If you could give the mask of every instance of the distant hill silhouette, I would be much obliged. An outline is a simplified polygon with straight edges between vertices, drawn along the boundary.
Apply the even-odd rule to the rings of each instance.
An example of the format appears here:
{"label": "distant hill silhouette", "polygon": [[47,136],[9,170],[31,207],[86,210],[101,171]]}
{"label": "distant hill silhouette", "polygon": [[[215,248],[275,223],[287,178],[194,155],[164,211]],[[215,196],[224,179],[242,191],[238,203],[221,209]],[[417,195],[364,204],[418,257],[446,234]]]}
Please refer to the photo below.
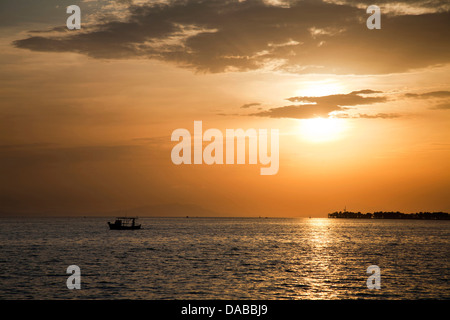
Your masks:
{"label": "distant hill silhouette", "polygon": [[340,212],[329,213],[327,218],[336,218],[359,219],[407,219],[430,220],[450,220],[450,215],[445,212],[427,212],[409,213],[409,214],[398,212],[384,212],[382,211],[370,213],[353,212],[345,211],[338,211]]}

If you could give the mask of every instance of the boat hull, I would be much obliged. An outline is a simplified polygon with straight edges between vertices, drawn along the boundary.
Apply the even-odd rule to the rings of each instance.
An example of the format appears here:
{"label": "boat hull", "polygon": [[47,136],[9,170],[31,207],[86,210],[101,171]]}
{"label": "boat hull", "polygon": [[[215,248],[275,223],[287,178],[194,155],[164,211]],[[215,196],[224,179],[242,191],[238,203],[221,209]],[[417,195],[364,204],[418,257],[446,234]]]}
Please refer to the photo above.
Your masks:
{"label": "boat hull", "polygon": [[129,226],[127,226],[119,225],[108,222],[108,223],[110,230],[134,230],[141,229],[141,225]]}

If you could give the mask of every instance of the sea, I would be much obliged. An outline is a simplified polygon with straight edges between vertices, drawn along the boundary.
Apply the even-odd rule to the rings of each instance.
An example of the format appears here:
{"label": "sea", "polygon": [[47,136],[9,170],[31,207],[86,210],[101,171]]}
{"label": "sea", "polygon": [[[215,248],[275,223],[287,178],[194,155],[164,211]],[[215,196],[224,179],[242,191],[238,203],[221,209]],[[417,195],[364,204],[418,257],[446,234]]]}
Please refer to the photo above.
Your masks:
{"label": "sea", "polygon": [[[450,222],[425,220],[365,220],[313,218],[286,219],[274,218],[139,218],[142,230],[109,230],[107,223],[114,218],[0,218],[0,299],[58,300],[63,299],[202,300],[226,299],[231,300],[315,300],[380,299],[385,300],[450,299]],[[77,265],[80,271],[80,289],[69,289],[67,267]],[[368,288],[370,266],[378,266],[380,289]]]}

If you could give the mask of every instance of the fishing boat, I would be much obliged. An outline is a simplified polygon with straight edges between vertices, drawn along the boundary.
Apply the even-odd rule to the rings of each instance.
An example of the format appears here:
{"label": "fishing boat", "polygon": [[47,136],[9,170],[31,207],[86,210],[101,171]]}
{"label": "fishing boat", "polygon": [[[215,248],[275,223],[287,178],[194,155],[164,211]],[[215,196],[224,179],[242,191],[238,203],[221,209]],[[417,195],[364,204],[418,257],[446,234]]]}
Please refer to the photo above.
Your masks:
{"label": "fishing boat", "polygon": [[139,218],[133,217],[117,217],[114,223],[108,222],[108,224],[111,230],[132,230],[141,229],[141,224],[136,224],[136,220]]}

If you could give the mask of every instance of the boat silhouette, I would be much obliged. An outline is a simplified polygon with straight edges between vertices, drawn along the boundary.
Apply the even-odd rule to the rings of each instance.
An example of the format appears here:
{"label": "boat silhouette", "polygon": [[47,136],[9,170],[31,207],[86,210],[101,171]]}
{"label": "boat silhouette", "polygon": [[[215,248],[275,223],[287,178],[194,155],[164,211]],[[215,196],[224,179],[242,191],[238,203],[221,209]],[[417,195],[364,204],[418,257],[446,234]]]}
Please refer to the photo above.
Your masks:
{"label": "boat silhouette", "polygon": [[110,228],[110,230],[132,230],[141,229],[141,224],[136,224],[137,217],[117,217],[114,223],[108,222],[108,224]]}

